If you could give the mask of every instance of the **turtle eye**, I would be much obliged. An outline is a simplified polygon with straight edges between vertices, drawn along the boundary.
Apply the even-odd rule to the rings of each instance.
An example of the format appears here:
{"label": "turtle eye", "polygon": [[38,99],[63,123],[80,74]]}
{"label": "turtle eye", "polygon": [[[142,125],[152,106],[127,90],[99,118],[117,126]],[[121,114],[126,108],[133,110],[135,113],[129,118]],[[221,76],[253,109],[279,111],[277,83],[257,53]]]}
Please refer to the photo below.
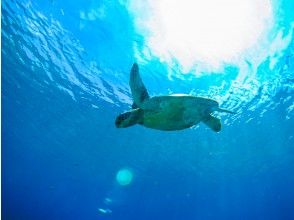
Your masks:
{"label": "turtle eye", "polygon": [[129,118],[130,114],[130,112],[126,112],[126,113],[121,114],[119,117],[120,120],[124,120],[128,118]]}

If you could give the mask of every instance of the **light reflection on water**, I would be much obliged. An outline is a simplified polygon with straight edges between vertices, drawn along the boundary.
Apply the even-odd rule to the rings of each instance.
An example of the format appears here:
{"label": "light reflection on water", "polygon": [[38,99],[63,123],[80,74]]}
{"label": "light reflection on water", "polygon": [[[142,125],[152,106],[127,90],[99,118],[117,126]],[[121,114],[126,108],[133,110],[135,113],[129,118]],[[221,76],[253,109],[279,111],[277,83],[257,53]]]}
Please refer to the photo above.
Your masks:
{"label": "light reflection on water", "polygon": [[[49,87],[53,85],[68,95],[75,101],[86,97],[94,103],[97,98],[114,105],[128,105],[132,103],[128,83],[129,70],[134,60],[127,54],[122,68],[116,68],[115,63],[99,61],[99,57],[91,57],[87,54],[82,42],[76,39],[70,31],[63,27],[62,19],[65,12],[61,13],[61,19],[55,19],[53,15],[40,12],[33,3],[21,3],[16,1],[14,6],[4,1],[3,14],[3,29],[2,34],[4,41],[2,52],[4,56],[17,49],[18,65],[24,66],[34,73],[34,77],[21,73],[27,80],[32,81],[42,87]],[[148,46],[144,45],[146,40],[137,32],[137,39],[133,39],[134,55],[141,66],[142,76],[146,85],[151,87],[151,92],[155,95],[177,92],[182,90],[188,93],[213,98],[219,101],[222,106],[241,113],[245,112],[249,114],[259,108],[264,109],[273,108],[279,103],[274,98],[279,92],[285,92],[290,95],[282,102],[289,102],[288,117],[293,116],[293,106],[291,94],[293,90],[293,64],[292,47],[294,22],[284,21],[284,23],[276,23],[271,33],[271,38],[266,43],[262,42],[250,51],[235,64],[226,64],[218,70],[209,67],[205,69],[199,66],[183,75],[182,67],[175,58],[171,63],[159,57],[144,54]],[[81,31],[93,25],[92,21],[108,22],[109,15],[107,11],[113,5],[105,3],[105,5],[80,11]],[[106,31],[103,36],[98,29],[97,36],[97,46],[92,46],[96,51],[103,50],[109,57],[112,53],[121,52],[122,46],[115,41],[111,52],[99,47],[99,40],[103,41],[108,37]],[[275,12],[275,21],[281,21],[281,13]],[[17,40],[10,37],[12,33],[18,36]],[[60,8],[56,6],[51,9],[60,12]],[[238,120],[241,114],[231,117]],[[288,22],[290,24],[284,28],[283,24]],[[113,8],[115,12],[123,9]],[[261,110],[261,115],[267,110]],[[92,35],[96,35],[95,28]]]}

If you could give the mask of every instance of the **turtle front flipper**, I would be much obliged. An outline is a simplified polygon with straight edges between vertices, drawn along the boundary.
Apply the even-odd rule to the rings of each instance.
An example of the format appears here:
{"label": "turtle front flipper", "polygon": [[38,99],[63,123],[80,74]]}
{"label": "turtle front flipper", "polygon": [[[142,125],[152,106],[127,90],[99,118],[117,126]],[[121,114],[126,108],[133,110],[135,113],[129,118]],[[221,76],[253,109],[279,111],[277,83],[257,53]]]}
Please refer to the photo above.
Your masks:
{"label": "turtle front flipper", "polygon": [[209,114],[201,121],[214,131],[217,132],[219,132],[221,129],[221,123],[220,119],[217,118]]}
{"label": "turtle front flipper", "polygon": [[137,63],[134,63],[131,70],[130,75],[130,80],[129,82],[131,90],[132,96],[133,96],[134,106],[138,107],[142,106],[142,104],[145,100],[149,99],[149,95],[143,83],[139,74],[139,68]]}

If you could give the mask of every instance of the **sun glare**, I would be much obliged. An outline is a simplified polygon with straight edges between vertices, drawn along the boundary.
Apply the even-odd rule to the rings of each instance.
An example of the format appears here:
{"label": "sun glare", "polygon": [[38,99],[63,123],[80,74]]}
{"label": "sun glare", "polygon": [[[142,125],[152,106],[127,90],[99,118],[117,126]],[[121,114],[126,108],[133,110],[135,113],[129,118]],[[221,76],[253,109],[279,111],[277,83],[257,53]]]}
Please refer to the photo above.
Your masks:
{"label": "sun glare", "polygon": [[[270,0],[167,0],[148,0],[150,8],[144,18],[137,19],[136,24],[139,30],[145,32],[146,38],[146,45],[154,55],[159,57],[164,60],[168,61],[175,59],[186,68],[191,68],[198,62],[214,66],[218,66],[224,62],[230,62],[240,56],[247,50],[254,47],[269,28],[272,18],[272,6]],[[137,11],[136,17],[140,16]]]}

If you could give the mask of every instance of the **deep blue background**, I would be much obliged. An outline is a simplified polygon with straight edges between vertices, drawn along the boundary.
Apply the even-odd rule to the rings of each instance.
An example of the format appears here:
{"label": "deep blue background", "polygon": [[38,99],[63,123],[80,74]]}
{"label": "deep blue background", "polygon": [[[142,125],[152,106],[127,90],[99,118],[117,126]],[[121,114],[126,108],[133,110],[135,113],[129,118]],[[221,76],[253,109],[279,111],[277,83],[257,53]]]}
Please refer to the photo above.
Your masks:
{"label": "deep blue background", "polygon": [[[223,107],[227,106],[238,112],[236,116],[222,115],[223,131],[216,134],[201,124],[196,128],[175,132],[163,132],[136,126],[126,129],[115,129],[114,124],[115,117],[130,107],[131,99],[128,84],[129,69],[136,58],[132,46],[134,42],[142,42],[144,38],[135,32],[132,16],[123,5],[115,1],[76,0],[71,2],[47,1],[26,1],[4,0],[2,4],[2,144],[2,219],[186,219],[237,219],[294,220],[294,155],[293,84],[294,80],[293,39],[289,44],[273,70],[269,68],[269,58],[263,61],[257,69],[255,81],[257,92],[242,87],[246,82],[234,86],[240,67],[228,66],[223,74],[213,74],[200,77],[187,76],[183,79],[166,77],[166,66],[155,57],[141,68],[142,75],[151,95],[173,92],[188,93],[192,90],[212,97],[227,96],[222,102]],[[290,33],[292,18],[290,1],[281,1],[279,7],[283,12],[277,21],[285,35]],[[84,20],[80,18],[80,11],[85,11],[105,5],[108,17],[104,20]],[[115,179],[116,173],[123,168],[129,168],[135,177],[129,186],[120,186]],[[104,214],[98,209],[112,210]]]}

